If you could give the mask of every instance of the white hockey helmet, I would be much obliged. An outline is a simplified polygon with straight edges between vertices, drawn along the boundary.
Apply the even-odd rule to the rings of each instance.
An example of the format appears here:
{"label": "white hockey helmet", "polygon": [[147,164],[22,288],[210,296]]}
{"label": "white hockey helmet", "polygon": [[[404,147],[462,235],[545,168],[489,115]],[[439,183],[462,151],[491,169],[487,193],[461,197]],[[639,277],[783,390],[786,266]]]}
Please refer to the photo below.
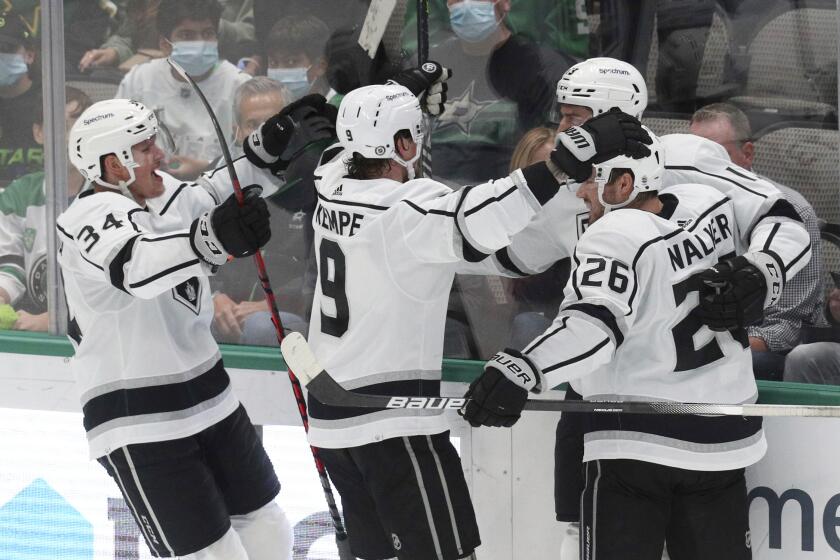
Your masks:
{"label": "white hockey helmet", "polygon": [[[113,99],[97,102],[84,111],[78,118],[70,131],[68,148],[70,161],[88,181],[117,189],[129,196],[128,186],[135,180],[134,168],[139,167],[133,157],[131,148],[135,145],[155,136],[158,131],[158,122],[153,112],[139,102],[126,99]],[[114,184],[108,183],[102,178],[101,157],[114,153],[128,170],[130,175],[129,180]]]}
{"label": "white hockey helmet", "polygon": [[[604,207],[604,213],[629,205],[641,192],[658,192],[662,187],[665,161],[664,154],[664,147],[659,139],[648,128],[644,127],[653,141],[648,147],[651,152],[649,156],[638,159],[623,155],[611,159],[594,166],[599,201]],[[614,169],[628,169],[632,171],[634,178],[633,191],[626,201],[615,204],[607,203],[604,199],[604,190]]]}
{"label": "white hockey helmet", "polygon": [[556,91],[557,103],[589,107],[594,117],[617,106],[621,111],[637,118],[641,117],[647,106],[648,98],[647,89],[644,78],[638,70],[630,64],[617,59],[602,57],[588,59],[569,68],[558,82]]}
{"label": "white hockey helmet", "polygon": [[[396,84],[363,86],[350,92],[344,97],[339,107],[336,128],[339,142],[348,152],[357,153],[366,158],[379,159],[394,159],[408,170],[409,180],[414,178],[414,163],[420,156],[423,137],[423,117],[418,99],[406,87]],[[396,150],[394,138],[397,133],[406,129],[417,146],[417,154],[409,161],[403,160]]]}

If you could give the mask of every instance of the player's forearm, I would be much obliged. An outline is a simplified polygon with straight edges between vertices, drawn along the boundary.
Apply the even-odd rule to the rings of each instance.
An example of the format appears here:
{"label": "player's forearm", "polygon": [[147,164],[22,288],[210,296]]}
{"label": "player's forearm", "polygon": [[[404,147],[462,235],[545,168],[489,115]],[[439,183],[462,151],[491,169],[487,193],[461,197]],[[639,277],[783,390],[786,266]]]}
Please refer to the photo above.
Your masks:
{"label": "player's forearm", "polygon": [[195,276],[208,276],[212,272],[211,267],[204,263],[191,248],[189,231],[184,230],[162,235],[142,234],[129,239],[125,244],[104,267],[105,272],[113,286],[135,297],[143,299],[151,299],[169,290]]}
{"label": "player's forearm", "polygon": [[[254,184],[262,185],[264,192],[262,196],[266,196],[280,188],[285,184],[285,178],[273,175],[270,170],[254,167],[245,157],[240,157],[233,162],[236,173],[242,186]],[[214,201],[206,210],[228,198],[233,192],[233,186],[227,166],[223,164],[215,169],[203,173],[196,181],[202,188],[210,194]]]}
{"label": "player's forearm", "polygon": [[543,374],[541,389],[546,390],[570,380],[584,377],[612,360],[615,351],[623,336],[617,341],[613,332],[605,325],[597,325],[595,321],[561,312],[550,327],[527,346],[523,353],[530,358]]}
{"label": "player's forearm", "polygon": [[8,304],[11,303],[11,297],[7,291],[2,287],[0,287],[0,305],[4,304]]}
{"label": "player's forearm", "polygon": [[753,229],[750,239],[748,253],[762,253],[769,254],[778,266],[785,284],[809,263],[811,255],[811,246],[809,234],[802,223],[788,218],[766,218],[757,224]]}
{"label": "player's forearm", "polygon": [[456,227],[468,246],[479,254],[487,256],[510,244],[513,236],[525,228],[536,214],[558,191],[560,184],[545,164],[541,162],[521,170],[516,170],[508,177],[482,184],[472,188],[465,187],[459,194],[460,199],[457,204],[455,215]]}

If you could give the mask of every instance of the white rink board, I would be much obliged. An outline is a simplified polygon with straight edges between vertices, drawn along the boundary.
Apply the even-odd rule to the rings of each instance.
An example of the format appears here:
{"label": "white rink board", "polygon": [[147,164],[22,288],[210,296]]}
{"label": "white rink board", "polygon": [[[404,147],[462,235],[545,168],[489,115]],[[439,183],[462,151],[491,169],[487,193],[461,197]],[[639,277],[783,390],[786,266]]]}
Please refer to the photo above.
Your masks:
{"label": "white rink board", "polygon": [[[100,466],[89,461],[68,360],[63,358],[0,353],[0,559],[5,560],[32,560],[44,558],[27,539],[43,544],[51,534],[69,544],[59,560],[114,559],[115,533],[121,535],[135,553],[122,553],[121,560],[151,558],[143,544],[132,545],[125,511],[119,509],[119,492]],[[453,435],[459,437],[464,466],[477,511],[483,542],[478,560],[557,560],[564,527],[554,521],[552,468],[554,432],[559,415],[552,413],[529,413],[512,429],[470,429],[453,414]],[[748,471],[749,489],[762,496],[753,500],[750,512],[754,560],[834,560],[840,552],[840,419],[777,419],[765,421],[770,451],[761,463]],[[277,425],[265,426],[265,443],[283,485],[279,501],[299,531],[296,560],[325,560],[335,558],[331,535],[315,539],[324,528],[324,499],[301,428],[285,372],[230,369],[234,387],[256,423]],[[448,396],[460,396],[466,387],[462,384],[443,384]],[[77,555],[73,550],[89,550],[94,553]],[[66,536],[76,528],[81,536]]]}

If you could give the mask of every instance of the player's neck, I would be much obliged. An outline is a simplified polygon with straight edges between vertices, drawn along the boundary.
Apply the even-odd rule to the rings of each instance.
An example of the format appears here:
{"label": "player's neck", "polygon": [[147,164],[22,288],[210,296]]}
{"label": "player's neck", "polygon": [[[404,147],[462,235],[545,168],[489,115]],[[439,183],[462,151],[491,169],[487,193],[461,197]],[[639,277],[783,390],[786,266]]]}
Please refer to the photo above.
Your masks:
{"label": "player's neck", "polygon": [[389,167],[379,178],[388,179],[402,183],[406,182],[407,178],[407,172],[405,168],[394,160],[391,160]]}
{"label": "player's neck", "polygon": [[647,211],[655,214],[659,214],[663,210],[663,205],[661,201],[657,195],[656,197],[650,198],[634,204],[629,205],[630,207],[634,207],[644,211]]}
{"label": "player's neck", "polygon": [[[94,192],[113,192],[117,194],[123,194],[120,190],[102,185],[97,182],[94,186]],[[129,191],[131,194],[130,198],[134,200],[141,208],[146,208],[146,198],[135,193],[131,191]]]}
{"label": "player's neck", "polygon": [[68,171],[67,193],[69,197],[73,197],[78,194],[84,184],[84,178],[75,167],[69,166],[71,167]]}

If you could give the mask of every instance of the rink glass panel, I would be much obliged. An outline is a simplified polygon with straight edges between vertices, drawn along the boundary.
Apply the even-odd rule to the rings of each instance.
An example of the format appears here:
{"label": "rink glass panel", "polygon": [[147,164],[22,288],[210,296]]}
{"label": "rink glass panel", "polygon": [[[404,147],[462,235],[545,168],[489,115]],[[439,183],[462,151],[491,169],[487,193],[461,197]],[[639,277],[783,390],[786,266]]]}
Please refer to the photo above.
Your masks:
{"label": "rink glass panel", "polygon": [[[814,207],[818,217],[830,223],[840,222],[837,110],[837,13],[832,0],[814,1],[798,7],[782,0],[640,2],[553,0],[515,2],[503,22],[523,45],[536,45],[539,58],[515,59],[523,66],[533,65],[548,92],[517,90],[518,82],[504,79],[515,69],[508,59],[467,47],[452,30],[444,0],[431,0],[429,57],[454,69],[446,112],[431,124],[433,176],[455,188],[506,175],[515,146],[526,131],[537,126],[555,127],[551,86],[569,65],[588,56],[611,56],[631,62],[644,73],[648,86],[649,106],[645,122],[660,134],[685,131],[691,112],[710,102],[730,100],[748,113],[756,143],[756,171],[799,191]],[[0,169],[8,174],[7,184],[30,185],[32,203],[10,213],[24,219],[42,211],[44,218],[23,224],[20,244],[34,255],[23,267],[27,294],[13,306],[31,315],[52,311],[52,334],[65,334],[64,305],[53,255],[36,247],[55,247],[55,233],[45,216],[58,214],[67,204],[68,171],[62,142],[57,140],[70,123],[62,118],[67,84],[81,90],[94,101],[113,97],[123,74],[115,68],[80,74],[77,63],[84,52],[98,43],[86,44],[80,29],[108,29],[107,17],[91,17],[72,2],[43,2],[22,12],[39,54],[29,71],[35,79],[29,95],[43,94],[42,107],[50,134],[45,147],[0,147]],[[514,324],[534,329],[553,318],[562,290],[564,271],[558,268],[552,275],[529,281],[477,276],[460,276],[453,285],[445,339],[448,356],[477,361],[447,361],[445,376],[467,382],[480,372],[480,360],[512,342]],[[3,469],[6,485],[0,502],[7,504],[26,487],[41,501],[55,497],[39,480],[63,494],[47,475],[28,478],[29,464],[49,465],[66,481],[90,479],[90,487],[108,488],[108,480],[84,459],[84,442],[78,416],[67,412],[5,412],[3,456],[18,456],[19,471]],[[343,5],[339,10],[325,2],[283,2],[255,2],[257,39],[266,37],[272,21],[283,15],[320,17],[333,33],[343,24],[363,22],[364,10]],[[389,28],[383,55],[407,65],[416,61],[416,16],[413,2],[408,2],[404,21]],[[27,354],[70,355],[65,339],[16,333],[7,315],[1,351]],[[279,278],[280,308],[307,322],[313,281],[302,271],[298,277]],[[761,383],[761,399],[766,402],[836,403],[834,393],[785,384]],[[823,243],[825,292],[835,284],[830,271],[840,271],[840,250],[828,235]],[[245,345],[238,352],[227,348],[225,359],[274,361],[278,357]],[[119,497],[115,491],[96,503],[97,515],[107,518],[108,498]],[[42,450],[36,442],[40,434],[53,434],[57,440]],[[160,142],[170,158],[177,149],[162,132]],[[39,171],[49,175],[39,207]],[[267,428],[268,445],[280,432],[291,428]],[[64,512],[64,502],[50,500],[48,509]],[[245,299],[259,300],[259,289],[254,283]],[[297,448],[291,451],[303,465],[309,458]],[[21,383],[12,372],[4,372],[6,383]],[[69,523],[84,527],[84,521],[71,515]],[[305,246],[288,257],[296,259],[309,249]],[[75,461],[74,466],[53,465],[63,459]],[[16,114],[35,118],[36,108]],[[25,126],[11,129],[26,138]],[[329,549],[328,538],[315,543]],[[55,22],[67,22],[58,34]],[[4,122],[0,127],[7,138],[9,128]],[[94,530],[98,542],[109,540]],[[43,402],[30,408],[52,408]],[[317,485],[314,489],[312,500],[319,500]]]}

